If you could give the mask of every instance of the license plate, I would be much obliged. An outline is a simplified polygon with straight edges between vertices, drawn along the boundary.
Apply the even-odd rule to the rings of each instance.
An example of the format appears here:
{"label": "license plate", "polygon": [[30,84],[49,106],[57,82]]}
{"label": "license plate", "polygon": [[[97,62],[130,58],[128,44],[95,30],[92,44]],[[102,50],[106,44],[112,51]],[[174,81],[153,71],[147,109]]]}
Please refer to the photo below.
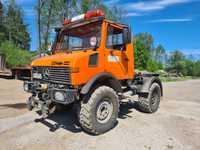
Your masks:
{"label": "license plate", "polygon": [[38,79],[42,79],[42,74],[37,73],[33,73],[33,78]]}

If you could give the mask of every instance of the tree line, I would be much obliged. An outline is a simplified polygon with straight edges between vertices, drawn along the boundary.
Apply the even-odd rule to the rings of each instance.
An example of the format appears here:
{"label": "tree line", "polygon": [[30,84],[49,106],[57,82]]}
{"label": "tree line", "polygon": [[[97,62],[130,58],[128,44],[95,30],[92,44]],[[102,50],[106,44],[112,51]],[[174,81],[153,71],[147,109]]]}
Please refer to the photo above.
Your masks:
{"label": "tree line", "polygon": [[169,72],[175,72],[176,74],[180,74],[186,76],[194,76],[199,77],[200,75],[200,60],[196,61],[192,59],[186,57],[181,51],[177,50],[175,50],[175,51],[171,53],[169,57],[168,62],[166,65],[166,69],[165,70]]}
{"label": "tree line", "polygon": [[192,59],[188,58],[179,50],[175,50],[171,53],[167,52],[166,51],[164,47],[160,44],[159,45],[155,47],[154,44],[154,39],[152,35],[148,33],[140,33],[135,35],[133,43],[134,44],[135,52],[134,50],[135,65],[136,69],[149,71],[154,72],[161,70],[165,71],[169,73],[175,74],[178,76],[200,76],[200,60],[196,61]]}
{"label": "tree line", "polygon": [[31,39],[29,34],[27,30],[27,25],[24,23],[23,18],[23,10],[16,4],[14,0],[9,0],[4,6],[0,0],[0,43],[2,43],[6,41],[9,41],[16,45],[18,47],[25,50],[29,50],[30,48],[30,43]]}
{"label": "tree line", "polygon": [[6,63],[7,67],[12,67],[21,66],[27,64],[29,64],[33,55],[30,51],[29,53],[30,46],[30,42],[31,40],[30,35],[27,29],[28,24],[27,26],[24,22],[23,17],[23,11],[21,7],[16,4],[15,0],[4,1],[4,5],[0,0],[0,55],[5,55],[6,57]]}

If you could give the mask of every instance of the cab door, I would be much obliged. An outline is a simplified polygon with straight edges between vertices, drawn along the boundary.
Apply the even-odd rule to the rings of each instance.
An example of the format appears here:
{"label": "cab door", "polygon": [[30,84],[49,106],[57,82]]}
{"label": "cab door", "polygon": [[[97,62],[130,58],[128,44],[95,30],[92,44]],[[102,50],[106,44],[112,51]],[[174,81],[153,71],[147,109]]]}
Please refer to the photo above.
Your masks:
{"label": "cab door", "polygon": [[112,24],[108,23],[107,26],[106,44],[105,49],[105,71],[110,73],[112,74],[119,79],[123,79],[127,78],[128,70],[128,58],[126,52],[126,44],[124,43],[123,34],[123,28],[119,26]]}

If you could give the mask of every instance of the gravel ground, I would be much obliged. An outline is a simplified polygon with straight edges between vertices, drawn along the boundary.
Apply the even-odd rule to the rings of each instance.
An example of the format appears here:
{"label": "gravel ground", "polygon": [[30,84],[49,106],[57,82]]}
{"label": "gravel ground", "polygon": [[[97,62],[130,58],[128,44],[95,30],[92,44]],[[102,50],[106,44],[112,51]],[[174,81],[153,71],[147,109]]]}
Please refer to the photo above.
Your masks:
{"label": "gravel ground", "polygon": [[76,124],[76,118],[71,110],[60,112],[53,115],[48,119],[42,120],[38,114],[34,111],[28,112],[26,108],[25,102],[29,95],[23,91],[22,87],[23,83],[21,81],[0,79],[0,149],[5,150],[24,150],[28,149],[51,150],[80,150],[103,150],[167,150],[200,150],[200,80],[192,80],[168,83],[164,83],[164,95],[159,111],[153,114],[146,114],[139,111],[134,103],[125,103],[120,107],[121,111],[119,116],[118,123],[114,129],[100,136],[91,136],[82,131]]}

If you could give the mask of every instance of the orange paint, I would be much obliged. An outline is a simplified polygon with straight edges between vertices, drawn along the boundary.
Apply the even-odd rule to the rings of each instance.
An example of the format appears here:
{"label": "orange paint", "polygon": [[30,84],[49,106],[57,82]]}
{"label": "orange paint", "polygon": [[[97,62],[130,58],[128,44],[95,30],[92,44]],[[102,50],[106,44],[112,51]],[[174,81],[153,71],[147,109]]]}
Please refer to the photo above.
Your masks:
{"label": "orange paint", "polygon": [[[99,48],[95,50],[90,49],[88,50],[80,50],[69,52],[56,52],[50,56],[39,58],[33,61],[31,65],[32,66],[65,67],[69,67],[73,69],[71,70],[75,70],[74,73],[71,73],[71,84],[74,86],[84,85],[86,83],[93,77],[99,73],[105,72],[109,72],[110,73],[119,80],[128,79],[133,79],[134,73],[134,60],[133,55],[134,49],[132,43],[128,44],[125,45],[125,49],[123,50],[114,50],[106,47],[107,40],[107,36],[108,28],[109,25],[116,27],[115,28],[123,29],[124,25],[119,24],[110,22],[105,19],[103,19],[101,33],[101,40]],[[89,60],[89,56],[96,53],[98,53],[98,65],[94,67],[89,66],[88,64]],[[116,57],[117,61],[114,60]]]}

